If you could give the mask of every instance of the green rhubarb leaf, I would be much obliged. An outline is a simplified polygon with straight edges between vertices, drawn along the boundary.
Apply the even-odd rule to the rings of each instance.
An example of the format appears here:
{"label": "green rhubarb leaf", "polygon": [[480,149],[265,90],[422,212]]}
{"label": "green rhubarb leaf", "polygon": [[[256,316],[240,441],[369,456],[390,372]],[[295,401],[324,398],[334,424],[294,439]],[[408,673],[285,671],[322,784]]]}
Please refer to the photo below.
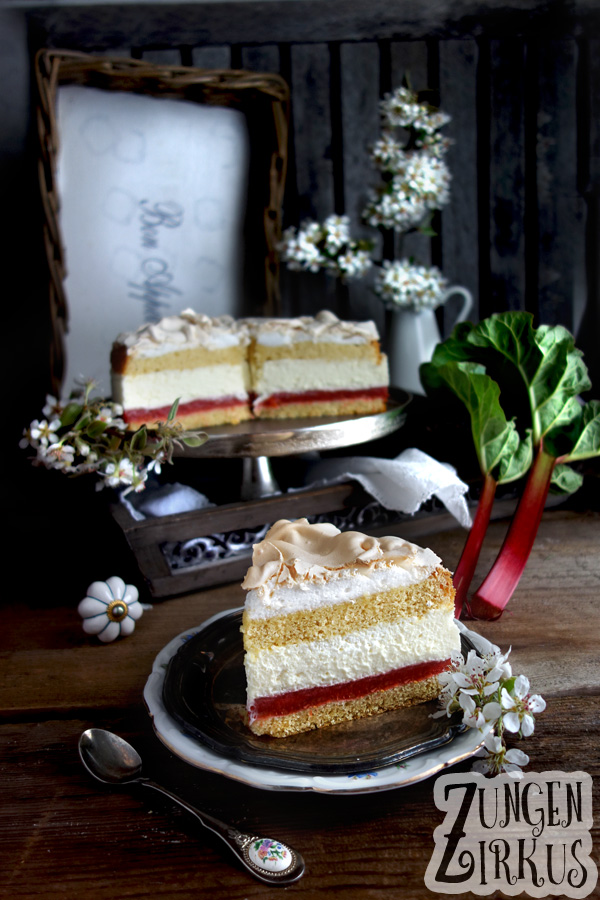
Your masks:
{"label": "green rhubarb leaf", "polygon": [[541,326],[535,331],[531,314],[523,312],[508,312],[494,315],[480,323],[467,338],[468,342],[481,349],[492,350],[516,369],[528,394],[531,414],[534,445],[538,446],[541,440],[550,434],[554,435],[575,423],[580,413],[580,406],[575,396],[591,387],[582,353],[575,347],[573,335],[563,326]]}
{"label": "green rhubarb leaf", "polygon": [[583,476],[568,465],[562,464],[557,464],[554,468],[552,475],[550,489],[552,493],[568,495],[575,493],[581,486],[583,482]]}
{"label": "green rhubarb leaf", "polygon": [[600,400],[591,400],[581,410],[581,416],[580,427],[574,441],[571,451],[560,459],[565,462],[574,462],[600,456]]}
{"label": "green rhubarb leaf", "polygon": [[[531,465],[533,457],[533,446],[532,442],[531,429],[527,429],[525,437],[519,439],[518,444],[512,453],[505,453],[501,462],[498,478],[498,483],[508,483],[520,479],[529,469]],[[515,426],[515,433],[518,433]]]}
{"label": "green rhubarb leaf", "polygon": [[456,325],[450,336],[444,341],[436,345],[431,361],[420,366],[419,374],[421,382],[427,393],[434,392],[445,385],[445,379],[441,377],[439,371],[441,367],[454,362],[468,362],[473,361],[473,351],[467,340],[468,336],[475,326],[469,322],[463,322]]}
{"label": "green rhubarb leaf", "polygon": [[513,481],[521,477],[531,465],[532,451],[530,434],[521,440],[513,420],[508,420],[500,404],[500,390],[498,384],[487,375],[483,367],[476,363],[454,361],[441,366],[436,366],[436,378],[447,386],[465,405],[470,415],[472,435],[481,471],[485,475],[492,475],[498,483]]}
{"label": "green rhubarb leaf", "polygon": [[508,312],[493,315],[481,321],[473,330],[468,338],[469,343],[477,347],[494,350],[516,367],[525,383],[531,384],[543,360],[543,354],[536,342],[532,314],[521,312]]}

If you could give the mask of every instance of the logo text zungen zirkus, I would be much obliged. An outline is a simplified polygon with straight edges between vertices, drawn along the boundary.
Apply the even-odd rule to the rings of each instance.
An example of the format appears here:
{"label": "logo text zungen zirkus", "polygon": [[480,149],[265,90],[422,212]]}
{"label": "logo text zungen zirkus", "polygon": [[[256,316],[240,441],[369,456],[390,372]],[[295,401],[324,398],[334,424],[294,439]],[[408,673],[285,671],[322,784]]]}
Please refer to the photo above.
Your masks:
{"label": "logo text zungen zirkus", "polygon": [[545,772],[526,774],[520,781],[503,774],[491,779],[472,774],[441,776],[435,784],[434,799],[437,807],[446,812],[445,820],[434,832],[435,848],[425,875],[425,883],[429,890],[447,894],[471,892],[484,896],[499,890],[511,895],[524,892],[536,897],[555,896],[582,898],[590,895],[597,883],[597,869],[590,857],[592,846],[590,831],[592,824],[592,778],[586,773]]}

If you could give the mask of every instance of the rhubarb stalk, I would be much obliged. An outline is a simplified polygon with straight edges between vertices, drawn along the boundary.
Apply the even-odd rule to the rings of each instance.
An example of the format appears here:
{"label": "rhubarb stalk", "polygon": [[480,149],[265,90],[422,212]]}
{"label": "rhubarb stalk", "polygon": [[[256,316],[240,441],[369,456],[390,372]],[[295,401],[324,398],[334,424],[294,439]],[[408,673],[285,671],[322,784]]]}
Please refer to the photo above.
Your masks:
{"label": "rhubarb stalk", "polygon": [[557,458],[549,454],[541,446],[531,469],[522,495],[499,553],[490,571],[480,587],[466,605],[471,618],[494,619],[499,617],[512,596],[522,574],[533,546],[541,519]]}
{"label": "rhubarb stalk", "polygon": [[523,439],[518,434],[514,421],[508,420],[500,404],[500,392],[498,384],[477,364],[449,359],[448,347],[439,344],[430,363],[421,367],[421,378],[428,390],[436,390],[441,386],[451,390],[465,405],[470,415],[472,436],[483,480],[483,484],[475,517],[453,579],[456,591],[455,616],[460,618],[489,522],[497,486],[520,479],[529,469],[532,457],[531,435],[528,431]]}
{"label": "rhubarb stalk", "polygon": [[468,589],[471,583],[488,526],[493,506],[497,485],[497,481],[488,473],[484,480],[474,520],[453,577],[453,581],[456,592],[455,601],[455,617],[460,618],[467,596]]}

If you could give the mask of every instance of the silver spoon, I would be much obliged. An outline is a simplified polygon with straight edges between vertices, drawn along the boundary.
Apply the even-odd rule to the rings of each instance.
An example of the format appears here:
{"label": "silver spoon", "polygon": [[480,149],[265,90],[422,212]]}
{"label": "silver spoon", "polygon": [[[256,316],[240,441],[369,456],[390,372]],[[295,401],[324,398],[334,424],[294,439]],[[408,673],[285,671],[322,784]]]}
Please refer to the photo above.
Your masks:
{"label": "silver spoon", "polygon": [[226,843],[246,868],[260,881],[273,885],[285,885],[296,881],[304,874],[305,866],[302,856],[284,843],[255,835],[244,834],[210,815],[200,811],[167,789],[141,775],[142,761],[136,750],[123,739],[111,732],[101,729],[89,729],[83,732],[79,740],[79,755],[84,766],[90,774],[101,782],[114,785],[138,783],[162,793],[198,818],[202,825],[216,834]]}

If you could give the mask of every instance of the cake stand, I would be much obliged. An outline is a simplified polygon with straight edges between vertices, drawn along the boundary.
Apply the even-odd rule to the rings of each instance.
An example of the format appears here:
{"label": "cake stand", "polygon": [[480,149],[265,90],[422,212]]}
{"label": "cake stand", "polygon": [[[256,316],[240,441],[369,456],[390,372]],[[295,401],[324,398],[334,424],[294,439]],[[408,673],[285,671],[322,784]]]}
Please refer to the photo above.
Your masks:
{"label": "cake stand", "polygon": [[401,427],[405,419],[404,410],[412,395],[399,389],[391,388],[386,411],[376,414],[297,419],[253,420],[234,425],[213,426],[203,430],[209,439],[199,447],[184,447],[176,449],[175,455],[190,458],[243,458],[242,500],[253,500],[281,493],[270,467],[270,458],[349,447],[387,436]]}

